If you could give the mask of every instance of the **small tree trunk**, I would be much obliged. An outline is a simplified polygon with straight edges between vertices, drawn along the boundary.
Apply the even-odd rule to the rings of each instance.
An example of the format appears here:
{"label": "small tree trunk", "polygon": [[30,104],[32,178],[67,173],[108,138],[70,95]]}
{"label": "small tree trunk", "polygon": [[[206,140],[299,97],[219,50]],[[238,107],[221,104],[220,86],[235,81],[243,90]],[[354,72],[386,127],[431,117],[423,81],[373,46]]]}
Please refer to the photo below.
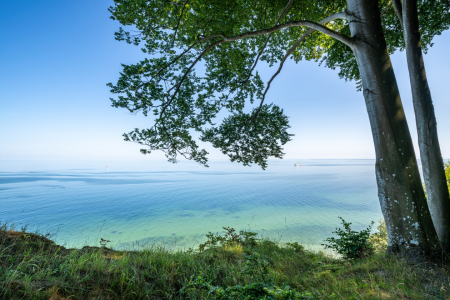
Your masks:
{"label": "small tree trunk", "polygon": [[450,252],[450,202],[443,162],[441,154],[437,132],[437,125],[431,95],[427,81],[421,48],[419,27],[416,0],[404,0],[402,9],[403,31],[406,47],[406,52],[414,107],[417,127],[418,136],[424,179],[427,193],[428,203],[434,225],[441,245],[446,252]]}
{"label": "small tree trunk", "polygon": [[386,224],[388,235],[388,252],[399,252],[408,256],[415,256],[420,255],[433,256],[439,253],[440,245],[431,218],[423,190],[413,146],[409,130],[402,105],[395,77],[383,33],[377,1],[347,0],[350,30],[356,44],[353,48],[361,75],[364,96],[372,130],[376,153],[376,173],[379,199]]}

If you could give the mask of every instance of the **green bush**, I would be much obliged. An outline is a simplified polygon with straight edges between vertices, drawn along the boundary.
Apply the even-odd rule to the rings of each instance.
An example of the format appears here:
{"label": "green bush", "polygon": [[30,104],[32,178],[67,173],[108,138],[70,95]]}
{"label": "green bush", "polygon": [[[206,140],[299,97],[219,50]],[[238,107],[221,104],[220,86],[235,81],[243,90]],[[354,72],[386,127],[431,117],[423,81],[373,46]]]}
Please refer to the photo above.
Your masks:
{"label": "green bush", "polygon": [[206,242],[199,245],[199,251],[201,252],[210,249],[218,247],[222,247],[231,245],[236,244],[240,244],[244,246],[254,246],[258,243],[256,237],[257,233],[248,231],[239,231],[239,235],[234,228],[226,227],[221,227],[225,230],[225,234],[223,236],[216,233],[209,232],[206,236],[208,238]]}
{"label": "green bush", "polygon": [[343,218],[339,217],[341,220],[345,230],[338,228],[333,233],[337,234],[341,238],[336,238],[332,237],[325,240],[330,244],[321,244],[327,249],[332,249],[347,259],[360,258],[366,257],[370,255],[375,251],[371,243],[369,242],[370,232],[374,222],[372,221],[368,228],[359,232],[353,231],[351,230],[350,225],[353,223],[347,223]]}
{"label": "green bush", "polygon": [[378,252],[385,252],[387,248],[388,243],[388,239],[386,227],[384,219],[380,219],[379,222],[380,224],[377,226],[378,232],[376,232],[369,237],[369,241],[372,245],[373,246],[375,251]]}
{"label": "green bush", "polygon": [[304,246],[299,244],[298,242],[287,242],[286,245],[287,247],[292,249],[296,251],[297,252],[304,252],[305,250]]}
{"label": "green bush", "polygon": [[[258,245],[262,247],[277,248],[276,244],[268,240],[261,240],[256,238],[257,233],[246,231],[240,231],[238,234],[234,228],[227,227],[223,227],[225,234],[213,233],[210,232],[206,235],[208,239],[205,243],[199,245],[199,252],[203,253],[208,250],[212,251],[232,249],[237,253],[239,249],[243,251],[243,257],[245,260],[244,266],[240,273],[251,277],[253,282],[245,285],[240,284],[224,287],[213,285],[212,280],[207,281],[201,272],[196,278],[192,277],[188,284],[181,289],[180,293],[188,298],[192,298],[198,294],[199,290],[207,291],[208,296],[207,299],[244,299],[248,300],[257,299],[310,299],[311,294],[306,292],[300,293],[288,286],[281,287],[275,284],[270,274],[269,262],[263,255],[250,249]],[[287,248],[291,248],[296,252],[304,252],[304,247],[296,242],[287,244]]]}
{"label": "green bush", "polygon": [[271,279],[269,273],[269,264],[266,259],[262,259],[260,254],[255,252],[246,251],[245,257],[246,259],[245,266],[241,273],[249,275],[254,278],[254,282],[246,285],[235,285],[226,287],[214,286],[211,281],[206,281],[202,274],[193,279],[185,286],[179,292],[189,298],[197,294],[198,289],[207,291],[208,295],[207,299],[216,300],[241,299],[249,300],[272,299],[288,300],[312,299],[312,295],[307,292],[299,293],[287,285],[283,287],[277,286]]}

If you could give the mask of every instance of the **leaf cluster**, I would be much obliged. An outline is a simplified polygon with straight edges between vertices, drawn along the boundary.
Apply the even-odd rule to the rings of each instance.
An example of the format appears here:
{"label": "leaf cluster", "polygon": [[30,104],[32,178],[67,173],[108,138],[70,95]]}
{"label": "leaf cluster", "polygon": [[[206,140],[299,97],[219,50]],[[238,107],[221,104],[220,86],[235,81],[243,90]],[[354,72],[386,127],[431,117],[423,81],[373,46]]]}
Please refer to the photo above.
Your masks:
{"label": "leaf cluster", "polygon": [[373,247],[376,252],[386,252],[388,244],[388,239],[386,225],[384,219],[380,219],[379,222],[380,223],[377,227],[378,231],[370,235],[369,240]]}
{"label": "leaf cluster", "polygon": [[246,285],[239,285],[241,284],[226,287],[214,286],[211,281],[207,281],[201,274],[195,278],[191,278],[191,281],[180,290],[181,293],[188,295],[190,290],[206,290],[208,293],[208,299],[220,300],[231,299],[244,299],[248,300],[265,299],[312,299],[311,294],[306,292],[300,293],[288,286],[281,287],[272,282],[269,275],[270,268],[267,260],[263,259],[260,254],[256,252],[246,251],[245,258],[246,259],[245,266],[241,272],[254,278],[254,282]]}
{"label": "leaf cluster", "polygon": [[258,243],[256,237],[257,233],[249,231],[241,230],[238,234],[234,228],[226,227],[222,227],[225,231],[225,235],[221,235],[218,233],[214,233],[210,232],[206,235],[207,241],[199,245],[199,251],[202,252],[209,249],[213,249],[219,247],[223,247],[228,245],[237,244],[241,244],[245,246],[254,246]]}
{"label": "leaf cluster", "polygon": [[338,235],[339,238],[332,237],[325,240],[329,243],[327,244],[321,244],[327,249],[332,249],[347,259],[361,258],[366,257],[372,254],[374,249],[372,244],[369,241],[371,229],[374,223],[375,222],[371,222],[371,225],[367,228],[359,232],[353,231],[350,226],[353,223],[347,223],[343,218],[339,217],[341,219],[344,229],[338,228],[333,233]]}

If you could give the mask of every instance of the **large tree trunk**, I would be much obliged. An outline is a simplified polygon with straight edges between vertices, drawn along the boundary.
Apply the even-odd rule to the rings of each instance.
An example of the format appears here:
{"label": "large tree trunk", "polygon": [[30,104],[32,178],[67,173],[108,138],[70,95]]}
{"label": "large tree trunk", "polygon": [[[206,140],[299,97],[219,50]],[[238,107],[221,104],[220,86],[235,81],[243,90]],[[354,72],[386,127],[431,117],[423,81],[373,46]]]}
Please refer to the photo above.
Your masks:
{"label": "large tree trunk", "polygon": [[436,231],[441,245],[446,252],[450,252],[450,202],[443,162],[441,154],[437,132],[437,125],[431,95],[426,76],[421,47],[418,17],[416,0],[404,0],[402,10],[403,30],[406,47],[406,51],[412,94],[416,120],[422,167],[427,194],[428,204]]}
{"label": "large tree trunk", "polygon": [[376,153],[376,173],[379,199],[386,224],[388,235],[388,252],[399,252],[409,256],[415,256],[420,255],[433,256],[439,253],[440,245],[431,218],[423,190],[413,146],[409,130],[402,105],[396,81],[382,29],[378,5],[378,1],[352,0],[347,0],[349,24],[352,37],[356,40],[356,44],[353,48],[361,75],[364,96],[372,130]]}

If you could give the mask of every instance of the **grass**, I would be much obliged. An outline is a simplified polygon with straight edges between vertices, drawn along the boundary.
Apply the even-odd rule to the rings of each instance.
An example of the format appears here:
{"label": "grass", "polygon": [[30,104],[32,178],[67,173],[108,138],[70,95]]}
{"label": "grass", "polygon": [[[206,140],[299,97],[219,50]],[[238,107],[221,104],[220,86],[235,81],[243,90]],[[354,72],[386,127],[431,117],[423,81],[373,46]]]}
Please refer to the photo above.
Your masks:
{"label": "grass", "polygon": [[257,240],[253,234],[241,235],[228,230],[228,236],[209,235],[209,241],[203,245],[202,250],[176,251],[155,247],[140,251],[116,251],[103,247],[85,247],[81,249],[68,249],[57,245],[46,236],[14,230],[3,224],[0,229],[0,299],[214,299],[239,299],[262,291],[270,299],[450,299],[449,269],[445,266],[430,263],[414,264],[380,252],[363,259],[345,260],[332,257],[320,252],[309,252],[297,243],[280,244],[265,240]]}

